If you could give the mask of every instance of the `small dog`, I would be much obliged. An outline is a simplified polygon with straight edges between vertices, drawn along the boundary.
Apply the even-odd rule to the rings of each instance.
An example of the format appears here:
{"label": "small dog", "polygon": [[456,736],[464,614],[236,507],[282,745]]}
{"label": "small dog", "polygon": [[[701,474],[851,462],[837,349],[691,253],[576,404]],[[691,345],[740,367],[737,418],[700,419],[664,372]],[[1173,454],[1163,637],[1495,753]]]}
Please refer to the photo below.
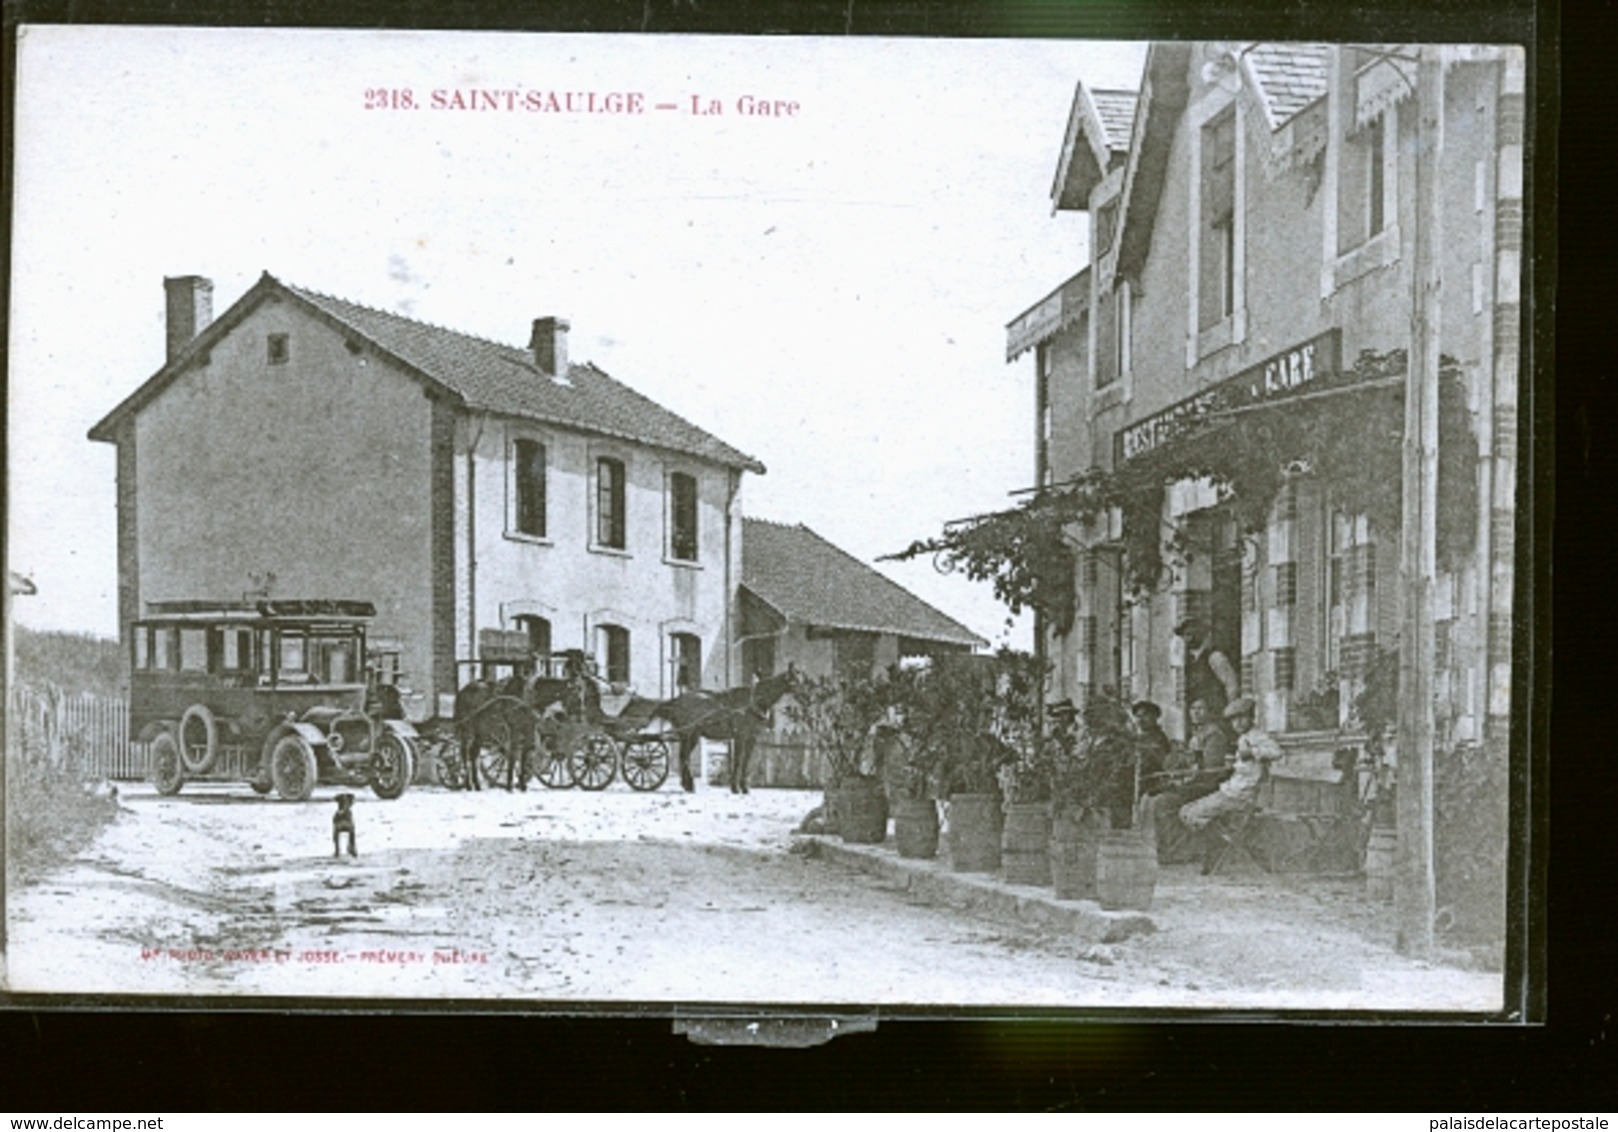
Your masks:
{"label": "small dog", "polygon": [[346,832],[348,840],[348,852],[351,857],[357,856],[355,836],[355,824],[353,814],[353,804],[356,797],[351,793],[339,793],[336,798],[337,811],[332,818],[333,858],[340,856],[341,836]]}

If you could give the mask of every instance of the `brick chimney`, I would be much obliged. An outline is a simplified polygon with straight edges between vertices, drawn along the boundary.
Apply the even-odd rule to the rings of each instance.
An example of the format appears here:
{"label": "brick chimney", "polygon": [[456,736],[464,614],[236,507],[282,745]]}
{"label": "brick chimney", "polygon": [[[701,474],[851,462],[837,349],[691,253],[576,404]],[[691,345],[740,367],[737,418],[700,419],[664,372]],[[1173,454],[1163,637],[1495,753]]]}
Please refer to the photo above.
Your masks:
{"label": "brick chimney", "polygon": [[568,335],[570,324],[567,320],[554,317],[544,317],[533,320],[530,348],[534,364],[541,372],[560,384],[569,384]]}
{"label": "brick chimney", "polygon": [[195,275],[164,278],[166,296],[166,360],[172,362],[196,336],[213,321],[213,284],[211,280]]}

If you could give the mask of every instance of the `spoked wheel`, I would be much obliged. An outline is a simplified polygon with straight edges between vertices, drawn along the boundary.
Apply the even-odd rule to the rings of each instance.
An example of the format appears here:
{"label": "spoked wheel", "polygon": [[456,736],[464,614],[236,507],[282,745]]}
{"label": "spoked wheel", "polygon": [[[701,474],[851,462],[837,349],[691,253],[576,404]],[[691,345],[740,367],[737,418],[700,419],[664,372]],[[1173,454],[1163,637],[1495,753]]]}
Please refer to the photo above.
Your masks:
{"label": "spoked wheel", "polygon": [[451,790],[465,790],[468,784],[462,749],[454,739],[438,743],[433,749],[433,753],[436,777],[440,784]]}
{"label": "spoked wheel", "polygon": [[148,746],[149,773],[153,785],[161,795],[173,795],[179,792],[184,782],[184,773],[178,741],[170,728],[164,727],[151,740]]}
{"label": "spoked wheel", "polygon": [[303,801],[309,798],[317,782],[318,770],[314,750],[301,734],[292,733],[284,736],[276,742],[271,755],[271,779],[277,793],[282,799],[290,801]]}
{"label": "spoked wheel", "polygon": [[566,789],[575,785],[575,778],[569,759],[566,754],[546,741],[536,730],[535,740],[534,759],[536,776],[541,783],[550,789]]}
{"label": "spoked wheel", "polygon": [[391,731],[383,729],[377,737],[370,773],[370,785],[377,797],[386,800],[396,799],[403,793],[413,777],[415,761],[413,746],[407,740]]}
{"label": "spoked wheel", "polygon": [[[483,782],[487,784],[505,784],[507,771],[515,745],[509,726],[503,721],[497,721],[486,727],[482,735],[483,747],[479,756],[479,768]],[[513,773],[513,786],[516,777]]]}
{"label": "spoked wheel", "polygon": [[622,771],[624,779],[634,790],[646,792],[658,789],[668,777],[672,761],[669,747],[663,739],[634,739],[624,746],[622,758]]}
{"label": "spoked wheel", "polygon": [[578,735],[569,759],[569,768],[577,784],[586,791],[603,791],[616,777],[618,747],[609,735],[597,729],[585,729]]}

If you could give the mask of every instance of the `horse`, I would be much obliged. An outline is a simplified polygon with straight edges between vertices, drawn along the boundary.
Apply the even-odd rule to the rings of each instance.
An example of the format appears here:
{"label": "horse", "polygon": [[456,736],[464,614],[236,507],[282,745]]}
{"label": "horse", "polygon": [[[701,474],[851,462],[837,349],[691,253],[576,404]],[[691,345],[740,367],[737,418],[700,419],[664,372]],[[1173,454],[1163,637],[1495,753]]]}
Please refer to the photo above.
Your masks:
{"label": "horse", "polygon": [[499,748],[506,756],[506,788],[509,793],[516,786],[526,792],[534,740],[534,715],[527,702],[528,679],[514,675],[496,682],[479,677],[456,692],[454,704],[454,726],[467,776],[467,789],[480,790],[479,757],[484,747]]}
{"label": "horse", "polygon": [[773,706],[795,685],[796,669],[790,664],[784,672],[723,692],[688,692],[652,707],[650,719],[667,722],[678,736],[680,781],[684,791],[691,792],[695,789],[690,763],[690,754],[699,738],[729,741],[732,750],[728,762],[728,784],[732,793],[747,794],[747,772],[760,730],[764,729]]}

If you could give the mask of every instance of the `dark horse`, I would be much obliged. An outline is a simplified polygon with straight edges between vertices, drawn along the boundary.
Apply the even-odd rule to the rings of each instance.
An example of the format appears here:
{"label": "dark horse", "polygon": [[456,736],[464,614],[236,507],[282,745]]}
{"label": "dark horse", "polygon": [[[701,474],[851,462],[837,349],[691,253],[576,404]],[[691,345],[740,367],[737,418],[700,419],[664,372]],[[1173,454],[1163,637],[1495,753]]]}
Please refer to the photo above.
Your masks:
{"label": "dark horse", "polygon": [[456,694],[454,709],[456,735],[466,767],[468,789],[479,789],[480,754],[484,748],[496,749],[506,756],[506,790],[527,789],[527,780],[533,772],[533,757],[537,744],[555,736],[555,725],[564,719],[588,723],[601,717],[599,682],[590,673],[582,652],[569,651],[556,654],[564,663],[563,676],[521,673],[496,680],[479,676]]}
{"label": "dark horse", "polygon": [[766,725],[771,709],[792,687],[796,679],[795,669],[790,665],[785,672],[724,692],[688,692],[654,707],[650,718],[665,720],[677,734],[679,745],[679,770],[682,787],[689,793],[695,789],[690,763],[690,754],[699,738],[728,741],[732,747],[727,769],[731,793],[747,793],[747,773],[759,732]]}
{"label": "dark horse", "polygon": [[526,678],[512,675],[497,681],[477,678],[456,692],[454,704],[454,727],[467,777],[467,789],[480,790],[480,754],[485,747],[500,750],[506,757],[506,788],[509,792],[515,785],[526,791],[534,742],[535,718],[525,699]]}

